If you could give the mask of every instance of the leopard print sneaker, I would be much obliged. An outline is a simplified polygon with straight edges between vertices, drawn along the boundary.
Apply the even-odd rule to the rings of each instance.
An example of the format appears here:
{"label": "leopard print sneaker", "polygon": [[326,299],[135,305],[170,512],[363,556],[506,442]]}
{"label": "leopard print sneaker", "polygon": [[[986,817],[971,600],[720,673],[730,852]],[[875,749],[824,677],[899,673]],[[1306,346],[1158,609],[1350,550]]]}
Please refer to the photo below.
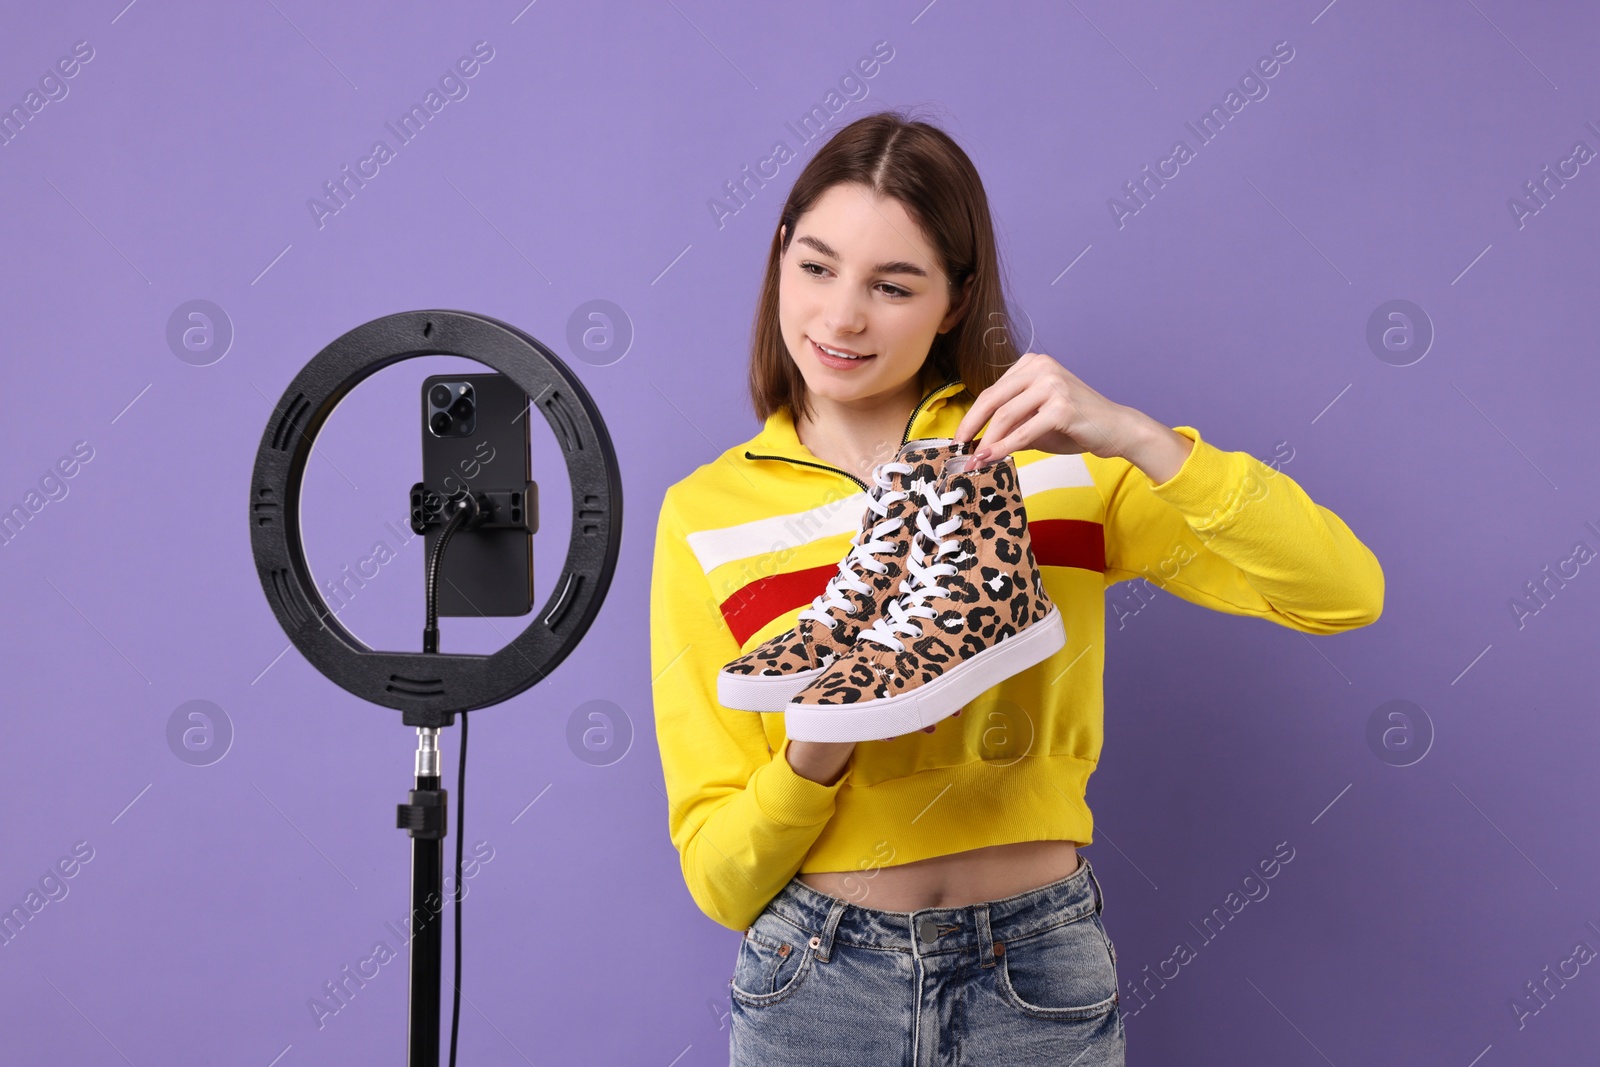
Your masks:
{"label": "leopard print sneaker", "polygon": [[785,708],[785,734],[795,740],[837,742],[888,739],[928,727],[952,714],[993,685],[1044,660],[1064,646],[1065,634],[1059,610],[1048,598],[1032,550],[1016,466],[1009,455],[974,470],[970,454],[952,458],[916,515],[917,541],[901,596],[887,602],[880,617],[859,632],[854,646],[796,695]]}
{"label": "leopard print sneaker", "polygon": [[872,474],[875,488],[869,497],[862,524],[839,568],[810,606],[800,611],[796,625],[725,665],[718,674],[718,701],[727,708],[760,712],[783,712],[787,701],[850,650],[859,630],[880,615],[884,603],[897,595],[910,556],[920,499],[938,478],[948,458],[967,452],[968,445],[946,438],[926,438],[905,442],[892,460],[877,466]]}

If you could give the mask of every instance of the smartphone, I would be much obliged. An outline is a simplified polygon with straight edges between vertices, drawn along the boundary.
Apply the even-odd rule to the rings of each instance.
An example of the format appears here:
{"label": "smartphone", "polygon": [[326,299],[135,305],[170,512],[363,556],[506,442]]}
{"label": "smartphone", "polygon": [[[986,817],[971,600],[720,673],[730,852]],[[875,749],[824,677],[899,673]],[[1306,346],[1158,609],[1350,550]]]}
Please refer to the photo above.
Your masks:
{"label": "smartphone", "polygon": [[[428,376],[421,389],[423,490],[446,500],[463,490],[491,500],[493,521],[472,529],[458,529],[447,544],[437,583],[438,616],[515,616],[528,614],[534,605],[533,568],[533,534],[537,529],[536,485],[532,482],[528,395],[508,377],[499,373]],[[443,524],[426,525],[423,582]]]}

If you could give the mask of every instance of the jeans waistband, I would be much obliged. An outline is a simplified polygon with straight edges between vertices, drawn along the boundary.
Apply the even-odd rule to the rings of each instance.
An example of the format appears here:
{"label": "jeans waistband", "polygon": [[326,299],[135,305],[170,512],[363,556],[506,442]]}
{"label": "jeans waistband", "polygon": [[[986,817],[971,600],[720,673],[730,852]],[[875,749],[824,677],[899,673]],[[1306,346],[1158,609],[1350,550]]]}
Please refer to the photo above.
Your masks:
{"label": "jeans waistband", "polygon": [[771,900],[753,928],[779,920],[794,928],[794,933],[809,940],[819,962],[827,962],[835,942],[874,948],[897,949],[921,956],[976,950],[985,967],[992,966],[1004,943],[1103,911],[1103,895],[1088,858],[1079,854],[1079,867],[1065,878],[1014,896],[960,907],[927,908],[906,912],[864,907],[819,891],[795,877]]}

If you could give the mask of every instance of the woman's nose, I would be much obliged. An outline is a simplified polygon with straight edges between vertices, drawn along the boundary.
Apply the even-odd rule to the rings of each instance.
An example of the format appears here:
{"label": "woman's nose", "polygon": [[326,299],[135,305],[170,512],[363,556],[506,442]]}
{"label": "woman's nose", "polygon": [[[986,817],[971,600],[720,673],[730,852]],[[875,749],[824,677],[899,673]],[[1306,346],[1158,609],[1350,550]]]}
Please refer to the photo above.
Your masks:
{"label": "woman's nose", "polygon": [[825,314],[825,321],[829,329],[835,331],[835,335],[852,334],[859,332],[865,325],[865,308],[862,298],[854,292],[841,287],[832,296]]}

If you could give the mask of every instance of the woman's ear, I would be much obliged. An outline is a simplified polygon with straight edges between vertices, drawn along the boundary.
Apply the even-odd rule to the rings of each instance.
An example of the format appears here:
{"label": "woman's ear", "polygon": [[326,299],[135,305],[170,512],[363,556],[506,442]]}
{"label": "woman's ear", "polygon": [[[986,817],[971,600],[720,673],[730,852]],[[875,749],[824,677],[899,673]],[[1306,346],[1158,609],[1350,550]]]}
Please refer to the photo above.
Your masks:
{"label": "woman's ear", "polygon": [[960,298],[948,312],[941,323],[938,333],[944,334],[954,327],[966,311],[966,306],[971,296],[975,275],[969,274],[963,282]]}

